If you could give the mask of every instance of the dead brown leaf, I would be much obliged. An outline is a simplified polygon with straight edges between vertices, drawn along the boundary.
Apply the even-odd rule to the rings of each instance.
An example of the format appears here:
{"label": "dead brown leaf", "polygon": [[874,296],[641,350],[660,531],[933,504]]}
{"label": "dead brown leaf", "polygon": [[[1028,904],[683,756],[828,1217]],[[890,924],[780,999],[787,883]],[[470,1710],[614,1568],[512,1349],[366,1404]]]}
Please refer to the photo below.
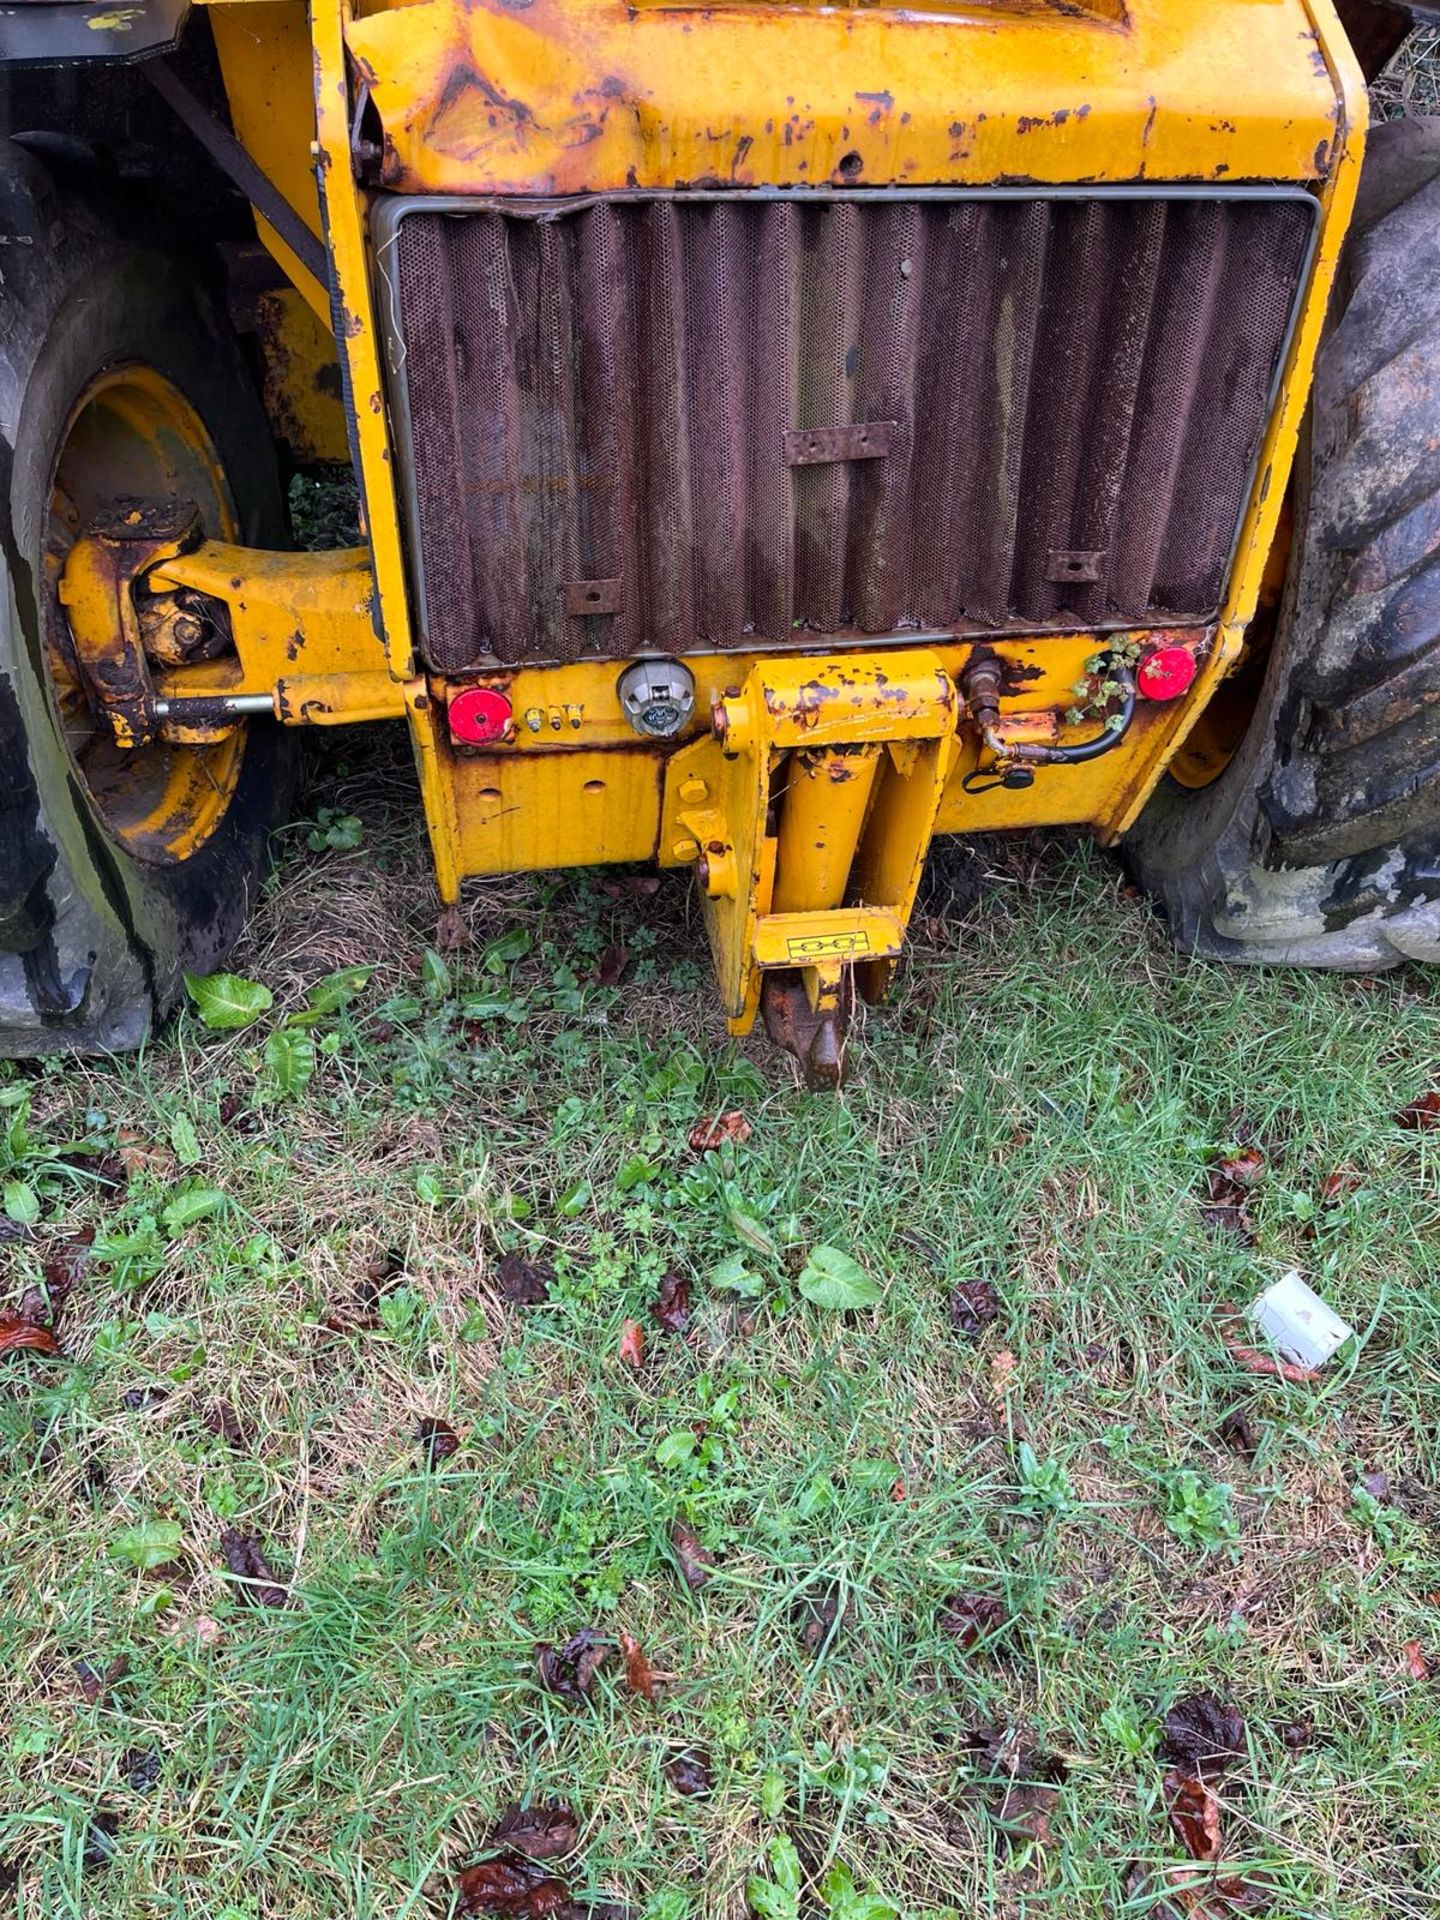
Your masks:
{"label": "dead brown leaf", "polygon": [[1235,1874],[1219,1875],[1212,1864],[1179,1864],[1148,1872],[1137,1863],[1127,1876],[1126,1891],[1131,1900],[1144,1903],[1141,1910],[1153,1920],[1234,1920],[1235,1916],[1265,1911],[1272,1903],[1272,1891]]}
{"label": "dead brown leaf", "polygon": [[598,1629],[587,1627],[581,1629],[558,1648],[548,1643],[536,1643],[537,1678],[543,1688],[563,1698],[578,1699],[588,1695],[597,1672],[614,1650],[614,1643]]}
{"label": "dead brown leaf", "polygon": [[116,1132],[116,1154],[128,1178],[147,1174],[159,1182],[170,1182],[178,1176],[180,1170],[178,1158],[169,1146],[148,1140],[137,1130],[122,1126]]}
{"label": "dead brown leaf", "polygon": [[248,1451],[248,1437],[236,1411],[230,1403],[222,1400],[215,1403],[206,1412],[205,1425],[211,1433],[223,1439],[232,1450],[239,1452]]}
{"label": "dead brown leaf", "polygon": [[85,1228],[60,1236],[51,1242],[42,1260],[42,1273],[48,1309],[41,1317],[43,1323],[55,1327],[69,1298],[79,1284],[90,1260],[94,1233],[94,1228]]}
{"label": "dead brown leaf", "polygon": [[579,1823],[573,1808],[563,1801],[537,1801],[525,1806],[513,1803],[502,1810],[489,1837],[489,1845],[512,1848],[534,1860],[562,1857],[574,1851],[579,1838]]}
{"label": "dead brown leaf", "polygon": [[1217,1778],[1246,1751],[1246,1724],[1237,1709],[1208,1692],[1199,1692],[1179,1698],[1165,1714],[1156,1751],[1162,1763],[1182,1775],[1207,1780]]}
{"label": "dead brown leaf", "polygon": [[713,1791],[714,1781],[710,1756],[701,1750],[691,1749],[674,1756],[663,1763],[662,1770],[667,1779],[677,1792],[686,1797],[706,1797]]}
{"label": "dead brown leaf", "polygon": [[620,1362],[638,1372],[643,1365],[645,1336],[644,1328],[634,1320],[626,1319],[622,1324],[618,1350]]}
{"label": "dead brown leaf", "polygon": [[1202,1781],[1172,1769],[1164,1776],[1163,1789],[1169,1818],[1173,1829],[1192,1858],[1204,1861],[1217,1861],[1220,1851],[1220,1804],[1214,1793]]}
{"label": "dead brown leaf", "polygon": [[1360,1184],[1360,1176],[1352,1170],[1342,1168],[1333,1171],[1323,1180],[1319,1200],[1321,1210],[1329,1210],[1338,1206],[1352,1192],[1356,1191]]}
{"label": "dead brown leaf", "polygon": [[751,1137],[752,1128],[744,1114],[737,1110],[730,1110],[712,1118],[699,1120],[690,1132],[688,1140],[690,1151],[696,1155],[718,1150],[726,1144],[742,1145]]}
{"label": "dead brown leaf", "polygon": [[1427,1681],[1431,1674],[1431,1664],[1418,1641],[1406,1642],[1403,1650],[1405,1669],[1412,1679],[1421,1682]]}
{"label": "dead brown leaf", "polygon": [[1231,1451],[1247,1459],[1253,1459],[1258,1451],[1259,1441],[1253,1424],[1248,1406],[1242,1403],[1229,1408],[1222,1417],[1217,1431],[1220,1439]]}
{"label": "dead brown leaf", "polygon": [[463,950],[473,945],[473,939],[457,904],[452,902],[443,908],[437,919],[435,931],[435,949],[442,954]]}
{"label": "dead brown leaf", "polygon": [[1242,1319],[1238,1309],[1231,1302],[1222,1302],[1217,1310],[1216,1321],[1223,1342],[1232,1359],[1246,1371],[1259,1376],[1277,1378],[1291,1384],[1304,1384],[1316,1379],[1316,1370],[1259,1350],[1248,1344],[1241,1336]]}
{"label": "dead brown leaf", "polygon": [[90,1818],[81,1857],[82,1865],[86,1870],[101,1870],[109,1867],[117,1850],[116,1842],[121,1826],[121,1816],[113,1810],[101,1808]]}
{"label": "dead brown leaf", "polygon": [[[219,1101],[218,1114],[221,1125],[243,1134],[252,1134],[258,1131],[262,1124],[261,1116],[248,1106],[245,1095],[232,1090],[225,1093]],[[371,1030],[372,1037],[380,1038],[373,1026]]]}
{"label": "dead brown leaf", "polygon": [[691,1591],[698,1591],[713,1577],[714,1563],[709,1551],[703,1546],[694,1530],[683,1521],[675,1520],[670,1528],[670,1542],[682,1577]]}
{"label": "dead brown leaf", "polygon": [[1431,1090],[1422,1094],[1395,1115],[1395,1123],[1404,1129],[1420,1131],[1428,1130],[1440,1125],[1440,1091]]}
{"label": "dead brown leaf", "polygon": [[555,1914],[570,1901],[568,1884],[550,1875],[534,1860],[515,1849],[508,1849],[459,1873],[456,1914],[489,1914],[521,1917],[525,1920],[544,1920],[544,1916]]}
{"label": "dead brown leaf", "polygon": [[625,1663],[626,1684],[630,1691],[639,1694],[652,1703],[656,1700],[656,1676],[651,1663],[638,1641],[626,1631],[619,1632],[620,1649]]}
{"label": "dead brown leaf", "polygon": [[1255,1244],[1256,1236],[1247,1211],[1248,1198],[1266,1174],[1266,1159],[1258,1147],[1247,1145],[1240,1148],[1235,1154],[1217,1159],[1206,1171],[1208,1200],[1201,1207],[1202,1218],[1211,1233],[1231,1235],[1246,1246]]}
{"label": "dead brown leaf", "polygon": [[682,1334],[688,1324],[691,1286],[690,1279],[671,1267],[662,1276],[658,1295],[651,1308],[652,1318],[666,1330]]}
{"label": "dead brown leaf", "polygon": [[502,1257],[498,1265],[497,1277],[502,1295],[509,1304],[519,1306],[539,1305],[548,1302],[556,1273],[548,1263],[527,1260],[517,1252],[509,1252]]}
{"label": "dead brown leaf", "polygon": [[597,961],[592,977],[594,984],[603,987],[613,987],[619,984],[628,968],[631,956],[623,945],[611,944],[602,951]]}
{"label": "dead brown leaf", "polygon": [[167,1403],[170,1397],[169,1390],[156,1384],[123,1391],[120,1397],[122,1405],[130,1412],[148,1412]]}
{"label": "dead brown leaf", "polygon": [[988,1279],[974,1278],[955,1285],[950,1298],[950,1314],[953,1327],[962,1337],[974,1340],[996,1319],[999,1309],[999,1299],[995,1286]]}
{"label": "dead brown leaf", "polygon": [[[116,1192],[124,1188],[128,1180],[127,1170],[118,1152],[108,1149],[95,1152],[77,1148],[60,1154],[58,1158],[65,1164],[87,1175],[97,1186]],[[83,1236],[88,1240],[93,1238],[93,1230],[86,1229]]]}
{"label": "dead brown leaf", "polygon": [[988,1810],[991,1821],[1012,1847],[1028,1844],[1045,1845],[1049,1842],[1049,1818],[1059,1802],[1059,1789],[1054,1786],[1029,1782],[1004,1787],[995,1803]]}
{"label": "dead brown leaf", "polygon": [[60,1355],[62,1351],[58,1342],[48,1328],[37,1324],[18,1313],[0,1314],[0,1355],[23,1350],[29,1350],[52,1356]]}
{"label": "dead brown leaf", "polygon": [[103,1668],[98,1668],[88,1660],[82,1659],[74,1662],[74,1672],[85,1702],[91,1706],[101,1702],[111,1689],[128,1671],[128,1658],[120,1656]]}
{"label": "dead brown leaf", "polygon": [[794,1609],[802,1647],[812,1656],[818,1653],[833,1636],[837,1622],[843,1622],[844,1592],[839,1583],[832,1581],[801,1595]]}
{"label": "dead brown leaf", "polygon": [[968,1591],[953,1594],[944,1602],[937,1623],[962,1649],[968,1650],[992,1635],[1005,1624],[1007,1616],[1003,1602],[996,1597]]}
{"label": "dead brown leaf", "polygon": [[460,1436],[449,1422],[441,1418],[433,1417],[422,1420],[418,1427],[416,1437],[421,1447],[423,1463],[428,1467],[433,1468],[458,1452],[461,1445]]}
{"label": "dead brown leaf", "polygon": [[229,1572],[234,1580],[237,1599],[249,1605],[284,1609],[291,1604],[291,1594],[280,1583],[267,1561],[254,1534],[241,1529],[227,1528],[221,1532],[219,1543]]}
{"label": "dead brown leaf", "polygon": [[342,1333],[379,1329],[383,1324],[379,1311],[380,1301],[397,1288],[406,1276],[405,1258],[399,1250],[392,1249],[368,1261],[353,1289],[349,1303],[338,1304],[327,1317],[324,1323],[329,1330]]}

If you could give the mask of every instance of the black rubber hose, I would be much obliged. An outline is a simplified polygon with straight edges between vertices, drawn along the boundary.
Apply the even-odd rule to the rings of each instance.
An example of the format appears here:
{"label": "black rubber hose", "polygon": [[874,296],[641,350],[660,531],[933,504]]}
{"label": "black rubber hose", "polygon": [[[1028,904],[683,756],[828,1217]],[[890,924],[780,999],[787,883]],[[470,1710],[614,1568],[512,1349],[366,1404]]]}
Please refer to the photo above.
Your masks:
{"label": "black rubber hose", "polygon": [[1133,670],[1125,663],[1116,661],[1113,655],[1106,655],[1106,665],[1101,670],[1103,677],[1116,679],[1122,687],[1123,703],[1119,715],[1107,721],[1105,729],[1094,739],[1070,746],[1044,747],[1027,751],[1022,747],[1015,751],[1014,758],[1022,764],[1071,765],[1089,762],[1114,749],[1124,738],[1134,714],[1137,695]]}

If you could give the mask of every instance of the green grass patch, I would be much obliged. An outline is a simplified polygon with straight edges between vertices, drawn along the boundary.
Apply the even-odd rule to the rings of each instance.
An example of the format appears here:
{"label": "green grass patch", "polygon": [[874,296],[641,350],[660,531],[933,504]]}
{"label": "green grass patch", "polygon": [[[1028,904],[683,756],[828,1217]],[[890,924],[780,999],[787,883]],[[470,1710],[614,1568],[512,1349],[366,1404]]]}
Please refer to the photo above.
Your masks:
{"label": "green grass patch", "polygon": [[[140,1060],[12,1069],[0,1085],[8,1306],[71,1260],[59,1359],[25,1351],[0,1361],[0,1848],[27,1916],[441,1916],[502,1806],[531,1797],[571,1802],[581,1838],[561,1871],[577,1896],[662,1920],[713,1914],[1142,1914],[1133,1868],[1176,1864],[1155,1738],[1167,1706],[1203,1686],[1243,1714],[1247,1749],[1224,1783],[1227,1860],[1274,1891],[1274,1912],[1336,1920],[1432,1914],[1440,1897],[1440,1695],[1415,1662],[1439,1664],[1437,1134],[1400,1129],[1394,1114],[1440,1076],[1440,1024],[1430,975],[1357,980],[1183,965],[1112,862],[1084,845],[1024,840],[941,857],[893,1003],[865,1017],[842,1099],[810,1099],[764,1044],[730,1042],[710,1001],[698,913],[681,879],[638,897],[601,872],[482,887],[461,916],[469,945],[442,953],[402,767],[331,769],[234,972],[271,996],[205,992]],[[1303,1387],[1247,1375],[1226,1350],[1214,1317],[1296,1264],[1360,1337]],[[541,1687],[534,1650],[588,1626],[637,1639],[662,1679],[652,1704],[610,1659],[580,1700]],[[1248,1205],[1257,1244],[1207,1234],[1200,1212],[1207,1161],[1246,1140],[1267,1162]],[[290,1606],[249,1605],[221,1535],[253,1536]],[[554,1273],[544,1305],[510,1305],[498,1271],[507,1253]],[[667,1271],[690,1283],[688,1326],[669,1332],[650,1311]],[[677,1521],[704,1543],[714,1577],[692,1592],[676,1564]],[[1010,1766],[1049,1782],[1043,1832],[1017,1815]],[[750,1135],[696,1154],[692,1127],[738,1109]],[[952,1289],[991,1284],[996,1316],[956,1328]],[[705,1756],[709,1797],[677,1792],[670,1762]],[[461,1444],[443,1459],[416,1438],[423,1421],[448,1422]],[[602,953],[629,955],[618,987],[594,982]],[[639,1369],[619,1354],[627,1320],[645,1329]],[[1221,1436],[1239,1412],[1254,1456]]]}

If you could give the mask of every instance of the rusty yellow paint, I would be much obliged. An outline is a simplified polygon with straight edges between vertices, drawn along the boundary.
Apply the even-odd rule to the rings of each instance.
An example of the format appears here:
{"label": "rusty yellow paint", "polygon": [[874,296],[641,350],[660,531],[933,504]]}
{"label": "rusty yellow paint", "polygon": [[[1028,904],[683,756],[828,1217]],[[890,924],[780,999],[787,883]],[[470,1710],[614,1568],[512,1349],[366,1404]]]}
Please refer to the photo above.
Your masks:
{"label": "rusty yellow paint", "polygon": [[[711,730],[667,758],[660,835],[673,860],[692,849],[717,979],[732,1031],[748,1032],[758,1012],[763,971],[776,966],[801,969],[812,1009],[834,1005],[841,964],[888,965],[892,946],[860,946],[861,924],[841,903],[853,873],[864,907],[887,915],[904,930],[955,749],[959,696],[937,653],[920,648],[808,660],[761,658],[716,704]],[[816,851],[817,832],[835,843]],[[815,942],[807,953],[791,942]]]}
{"label": "rusty yellow paint", "polygon": [[254,330],[264,359],[263,398],[272,429],[290,465],[305,466],[320,463],[345,464],[350,458],[349,434],[344,412],[336,345],[328,321],[322,322],[297,288],[283,287],[262,293],[255,301]]}
{"label": "rusty yellow paint", "polygon": [[897,956],[904,948],[905,924],[898,913],[878,907],[859,907],[842,910],[771,911],[756,922],[755,959],[760,968],[816,967],[826,962],[854,963]]}
{"label": "rusty yellow paint", "polygon": [[[416,671],[411,635],[409,598],[367,242],[368,209],[356,185],[351,165],[349,93],[343,31],[348,12],[341,0],[315,0],[310,15],[314,47],[314,106],[317,134],[317,172],[336,295],[339,342],[348,367],[352,407],[353,449],[365,520],[373,556],[379,629],[384,637],[391,668],[398,678],[409,679]],[[422,756],[422,791],[428,814],[439,817],[440,796],[425,787]],[[427,724],[426,708],[415,714],[415,724]]]}
{"label": "rusty yellow paint", "polygon": [[346,39],[384,127],[383,185],[415,192],[553,194],[716,184],[739,186],[903,185],[1156,180],[1316,180],[1327,171],[1337,112],[1336,94],[1303,0],[1129,0],[1123,25],[1092,12],[1022,12],[1002,5],[925,12],[758,3],[699,8],[612,0],[422,1],[368,10],[349,25]]}
{"label": "rusty yellow paint", "polygon": [[[709,918],[728,1009],[741,1026],[752,1017],[780,910],[838,915],[848,881],[904,924],[930,833],[1078,822],[1111,839],[1130,823],[1241,649],[1273,542],[1363,145],[1365,93],[1329,0],[1081,0],[1061,10],[1010,0],[943,0],[921,13],[758,0],[696,9],[653,0],[417,0],[412,4],[316,0],[308,21],[299,0],[223,0],[211,10],[237,134],[329,246],[371,558],[367,636],[357,610],[308,609],[303,673],[276,660],[273,621],[253,622],[241,673],[245,686],[307,679],[337,720],[379,710],[408,718],[441,895],[453,899],[464,876],[618,860],[707,861]],[[1323,216],[1315,262],[1246,514],[1226,602],[1187,700],[1139,710],[1122,745],[1092,763],[1038,768],[1031,788],[965,794],[962,780],[981,758],[970,732],[937,723],[946,699],[933,689],[882,714],[856,680],[878,656],[891,680],[933,672],[951,693],[974,647],[898,645],[879,655],[693,657],[697,721],[676,751],[636,739],[618,703],[618,662],[521,669],[480,676],[512,698],[515,739],[485,753],[457,748],[444,724],[446,687],[417,674],[368,242],[370,200],[351,170],[347,51],[379,117],[385,187],[476,196],[722,187],[892,187],[1265,181],[1315,184]],[[1065,742],[1093,732],[1064,720],[1086,659],[1108,643],[1083,635],[1007,639],[993,648],[1010,670],[999,736]],[[768,772],[782,753],[794,754],[792,851],[766,827]],[[855,793],[825,793],[826,771],[850,762]],[[803,716],[764,699],[811,686]],[[865,977],[881,986],[891,957],[875,947]],[[727,716],[724,747],[708,731],[716,702]],[[842,942],[853,932],[833,921],[811,935]],[[357,556],[314,562],[359,575]]]}
{"label": "rusty yellow paint", "polygon": [[782,790],[776,801],[783,813],[783,835],[777,866],[772,905],[775,914],[838,908],[842,903],[867,812],[881,767],[881,748],[877,745],[843,749],[797,750],[788,757],[781,776]]}
{"label": "rusty yellow paint", "polygon": [[[249,154],[308,227],[321,238],[322,228],[311,150],[315,123],[311,41],[304,0],[224,0],[207,8],[225,87],[233,130]],[[328,330],[330,322],[328,290],[301,262],[260,213],[256,214],[256,227],[261,240]]]}
{"label": "rusty yellow paint", "polygon": [[[164,739],[147,723],[145,704],[149,690],[138,615],[129,594],[126,570],[137,551],[152,560],[175,551],[173,524],[115,496],[122,485],[143,498],[184,499],[213,527],[230,536],[237,530],[234,507],[213,442],[190,402],[156,369],[136,365],[106,371],[81,394],[67,422],[56,466],[44,568],[57,605],[45,622],[43,660],[60,735],[78,777],[106,831],[137,859],[159,863],[185,860],[205,843],[222,819],[238,782],[245,744],[243,730],[193,745]],[[88,538],[89,523],[98,516],[112,529],[109,538]]]}
{"label": "rusty yellow paint", "polygon": [[155,692],[165,699],[263,693],[271,696],[276,717],[288,725],[330,725],[406,717],[405,687],[393,677],[374,623],[374,588],[368,548],[314,553],[263,553],[214,541],[164,561],[146,579],[155,593],[186,587],[227,606],[235,655],[154,674]]}

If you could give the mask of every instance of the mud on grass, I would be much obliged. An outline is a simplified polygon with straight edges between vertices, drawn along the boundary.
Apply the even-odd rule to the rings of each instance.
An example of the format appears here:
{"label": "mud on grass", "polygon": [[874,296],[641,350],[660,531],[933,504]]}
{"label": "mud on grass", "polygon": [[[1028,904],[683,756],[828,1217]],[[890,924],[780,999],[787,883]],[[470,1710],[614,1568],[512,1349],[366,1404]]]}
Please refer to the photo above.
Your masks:
{"label": "mud on grass", "polygon": [[[1437,1555],[1437,1132],[1392,1117],[1440,1077],[1440,1027],[1431,975],[1352,980],[1182,966],[1117,868],[1085,845],[1026,840],[941,855],[896,1001],[862,1026],[844,1099],[807,1100],[783,1060],[727,1039],[709,1001],[697,913],[680,878],[643,893],[611,873],[518,879],[477,890],[442,952],[402,757],[327,762],[237,971],[271,989],[274,1007],[243,1031],[211,1033],[190,1013],[141,1060],[9,1074],[5,1307],[69,1250],[76,1282],[55,1324],[63,1359],[25,1350],[0,1360],[5,1553],[0,1558],[0,1857],[23,1915],[444,1915],[503,1807],[528,1800],[569,1803],[579,1841],[553,1868],[573,1897],[651,1916],[738,1915],[777,1835],[793,1839],[809,1884],[835,1862],[905,1913],[1141,1914],[1184,1851],[1168,1823],[1157,1729],[1171,1702],[1202,1687],[1242,1715],[1245,1749],[1223,1783],[1225,1857],[1277,1914],[1431,1915],[1440,1896],[1440,1559]],[[1216,1302],[1247,1299],[1292,1263],[1361,1331],[1360,1348],[1302,1387],[1247,1375],[1216,1334]],[[618,1652],[571,1698],[542,1686],[535,1651],[587,1628],[642,1650],[657,1699],[633,1690]],[[1206,1165],[1250,1142],[1264,1163],[1244,1205],[1254,1242],[1205,1230]],[[884,1295],[859,1311],[826,1310],[802,1291],[816,1245],[849,1257]],[[337,973],[351,992],[309,1027],[310,1075],[267,1038]],[[680,1576],[678,1521],[715,1565],[694,1592]],[[712,1152],[691,1149],[696,1123],[740,1112]]]}

